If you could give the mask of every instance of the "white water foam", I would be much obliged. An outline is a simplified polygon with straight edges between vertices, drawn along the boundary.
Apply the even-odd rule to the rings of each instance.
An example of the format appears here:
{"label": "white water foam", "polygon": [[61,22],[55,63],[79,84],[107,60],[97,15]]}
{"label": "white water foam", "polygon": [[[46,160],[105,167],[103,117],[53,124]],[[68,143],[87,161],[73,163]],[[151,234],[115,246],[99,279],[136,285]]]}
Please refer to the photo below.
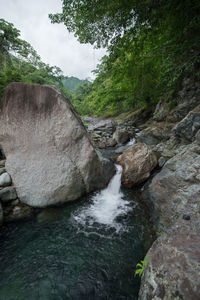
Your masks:
{"label": "white water foam", "polygon": [[106,188],[98,193],[92,197],[92,203],[88,207],[81,210],[78,214],[73,216],[76,222],[80,223],[82,225],[87,225],[91,226],[95,223],[103,224],[109,227],[114,227],[118,231],[120,230],[122,225],[117,222],[116,218],[123,215],[128,214],[126,213],[132,209],[129,205],[129,202],[123,199],[123,194],[120,189],[121,183],[121,179],[122,167],[116,164],[116,173]]}
{"label": "white water foam", "polygon": [[132,138],[127,144],[126,146],[130,146],[134,144],[136,140],[135,138]]}

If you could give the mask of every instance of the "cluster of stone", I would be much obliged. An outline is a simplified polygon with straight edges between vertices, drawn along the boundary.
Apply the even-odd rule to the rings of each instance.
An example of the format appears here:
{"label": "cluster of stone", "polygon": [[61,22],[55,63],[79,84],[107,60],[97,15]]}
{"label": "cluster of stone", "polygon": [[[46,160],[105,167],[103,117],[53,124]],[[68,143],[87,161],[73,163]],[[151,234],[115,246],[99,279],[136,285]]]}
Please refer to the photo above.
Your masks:
{"label": "cluster of stone", "polygon": [[[96,148],[103,149],[110,147],[117,147],[126,143],[132,138],[133,138],[137,130],[133,125],[133,122],[130,120],[119,123],[119,124],[114,121],[109,119],[97,121],[94,119],[90,118],[89,120],[90,124],[86,125],[91,139]],[[85,119],[82,120],[85,121]]]}
{"label": "cluster of stone", "polygon": [[16,220],[30,216],[32,210],[29,206],[25,205],[22,204],[18,198],[16,190],[12,183],[12,181],[11,177],[6,170],[5,165],[6,160],[2,159],[1,161],[0,159],[0,224],[2,224],[4,220],[5,221],[12,221]]}

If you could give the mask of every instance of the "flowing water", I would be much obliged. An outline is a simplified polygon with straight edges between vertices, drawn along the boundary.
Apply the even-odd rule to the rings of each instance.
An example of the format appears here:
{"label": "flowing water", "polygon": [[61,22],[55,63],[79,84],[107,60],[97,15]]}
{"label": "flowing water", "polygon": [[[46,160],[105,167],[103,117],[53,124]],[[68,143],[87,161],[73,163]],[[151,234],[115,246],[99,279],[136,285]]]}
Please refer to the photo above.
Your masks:
{"label": "flowing water", "polygon": [[130,190],[120,189],[121,167],[117,166],[117,171],[107,188],[99,192],[83,198],[78,202],[58,208],[50,208],[43,211],[30,220],[6,225],[0,232],[0,300],[55,300],[59,299],[80,300],[103,300],[138,299],[139,279],[134,276],[135,267],[138,261],[143,258],[152,241],[150,228],[143,209],[139,205],[135,194]]}

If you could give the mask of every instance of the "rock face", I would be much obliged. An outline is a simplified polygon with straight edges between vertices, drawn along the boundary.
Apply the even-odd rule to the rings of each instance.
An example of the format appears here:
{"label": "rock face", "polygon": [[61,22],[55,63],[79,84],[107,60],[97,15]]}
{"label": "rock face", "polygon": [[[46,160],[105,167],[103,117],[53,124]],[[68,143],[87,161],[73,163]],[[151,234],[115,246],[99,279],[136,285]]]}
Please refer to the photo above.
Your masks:
{"label": "rock face", "polygon": [[149,207],[152,212],[153,217],[157,232],[158,231],[165,231],[173,225],[177,220],[185,215],[189,215],[192,217],[197,210],[200,209],[200,183],[198,175],[199,175],[200,163],[200,151],[199,146],[195,144],[186,145],[179,147],[179,153],[167,161],[161,171],[155,175],[147,189],[144,192],[144,198]]}
{"label": "rock face", "polygon": [[153,128],[149,127],[145,129],[144,129],[137,138],[138,141],[142,143],[144,143],[148,145],[156,145],[164,141],[165,143],[170,137],[170,130],[166,128]]}
{"label": "rock face", "polygon": [[175,97],[176,98],[171,99],[171,102],[167,103],[163,100],[158,103],[155,111],[153,119],[158,121],[162,121],[166,120],[169,122],[175,122],[180,121],[192,110],[200,103],[200,82],[195,81],[195,83],[192,79],[186,78],[184,79],[182,84],[182,88]]}
{"label": "rock face", "polygon": [[190,112],[186,117],[173,128],[173,133],[174,131],[175,135],[181,138],[190,142],[194,141],[195,140],[195,136],[198,131],[200,128],[200,106],[198,106],[195,110]]}
{"label": "rock face", "polygon": [[130,188],[145,181],[150,175],[150,172],[154,169],[157,164],[157,159],[156,157],[150,149],[145,144],[137,143],[125,150],[122,155],[121,155],[117,158],[117,162],[121,165],[123,169],[122,176],[122,184],[127,187]]}
{"label": "rock face", "polygon": [[51,86],[28,85],[21,83],[13,83],[8,85],[1,103],[0,112],[0,148],[2,148],[6,157],[6,169],[11,176],[19,198],[24,203],[34,207],[45,207],[49,205],[57,204],[77,199],[83,194],[105,186],[108,182],[114,172],[114,167],[107,162],[106,160],[102,161],[92,145],[84,126],[74,110],[69,100],[64,97],[57,89]]}
{"label": "rock face", "polygon": [[154,243],[147,254],[151,258],[145,268],[142,278],[139,296],[139,300],[147,300],[151,299],[160,300],[167,300],[172,299],[177,300],[200,299],[200,282],[199,278],[200,270],[200,217],[198,214],[193,220],[182,220],[173,228],[170,231],[165,237],[158,238]]}

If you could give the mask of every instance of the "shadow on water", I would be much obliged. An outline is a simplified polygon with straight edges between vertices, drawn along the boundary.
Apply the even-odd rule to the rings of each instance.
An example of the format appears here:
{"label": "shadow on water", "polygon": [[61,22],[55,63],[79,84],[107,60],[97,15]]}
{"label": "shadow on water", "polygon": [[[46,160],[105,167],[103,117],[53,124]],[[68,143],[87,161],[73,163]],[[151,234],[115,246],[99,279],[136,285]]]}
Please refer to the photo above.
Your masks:
{"label": "shadow on water", "polygon": [[[116,192],[117,204],[109,203],[114,201],[113,195],[107,193],[106,190],[83,198],[78,202],[58,208],[50,208],[41,212],[34,218],[25,222],[9,224],[0,231],[0,243],[1,247],[0,264],[0,300],[16,300],[39,299],[44,300],[73,299],[77,300],[108,299],[138,299],[139,279],[134,276],[135,267],[138,261],[143,258],[152,242],[151,230],[143,209],[139,205],[133,191],[123,189]],[[107,202],[102,196],[102,192],[111,200]],[[113,189],[114,194],[117,189]]]}

